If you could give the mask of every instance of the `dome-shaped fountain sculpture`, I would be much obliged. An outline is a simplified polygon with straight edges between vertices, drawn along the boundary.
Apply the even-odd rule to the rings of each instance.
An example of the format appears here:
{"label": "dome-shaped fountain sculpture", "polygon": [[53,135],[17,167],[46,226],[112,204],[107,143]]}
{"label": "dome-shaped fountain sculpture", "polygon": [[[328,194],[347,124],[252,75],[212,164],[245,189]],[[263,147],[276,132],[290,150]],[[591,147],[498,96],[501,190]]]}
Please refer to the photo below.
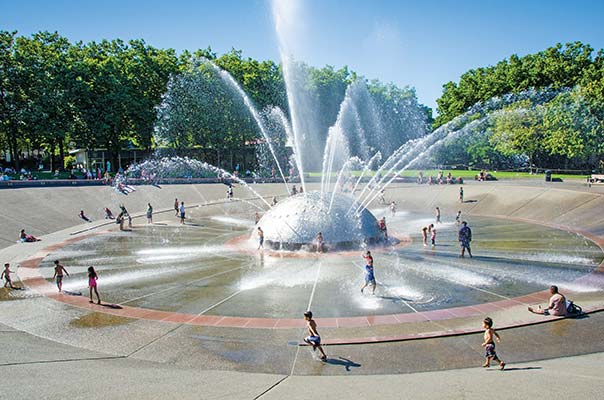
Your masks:
{"label": "dome-shaped fountain sculpture", "polygon": [[378,222],[371,212],[364,208],[359,214],[354,212],[358,205],[354,199],[346,194],[336,193],[332,199],[332,193],[326,193],[322,195],[318,190],[303,194],[299,194],[288,198],[278,203],[267,212],[260,220],[257,225],[264,230],[265,246],[275,249],[294,250],[315,248],[317,234],[321,232],[324,239],[325,246],[328,250],[357,248],[365,244],[372,244],[382,241],[382,235],[378,226]]}

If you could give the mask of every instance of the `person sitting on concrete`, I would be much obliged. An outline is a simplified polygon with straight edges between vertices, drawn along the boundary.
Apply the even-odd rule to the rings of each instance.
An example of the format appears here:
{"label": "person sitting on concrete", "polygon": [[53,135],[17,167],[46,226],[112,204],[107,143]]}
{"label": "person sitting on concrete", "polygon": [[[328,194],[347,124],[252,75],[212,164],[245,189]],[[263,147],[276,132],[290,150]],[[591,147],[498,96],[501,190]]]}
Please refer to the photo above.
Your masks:
{"label": "person sitting on concrete", "polygon": [[93,222],[85,215],[83,210],[81,210],[79,214],[79,218],[80,218],[85,221],[88,222]]}
{"label": "person sitting on concrete", "polygon": [[41,241],[41,239],[39,239],[33,236],[34,235],[29,235],[25,233],[24,229],[22,229],[20,233],[20,237],[19,238],[21,242],[34,242]]}
{"label": "person sitting on concrete", "polygon": [[112,212],[109,208],[106,207],[104,211],[105,211],[105,219],[115,219],[115,218]]}
{"label": "person sitting on concrete", "polygon": [[528,307],[528,311],[532,312],[536,314],[558,316],[566,316],[567,314],[566,301],[565,296],[559,293],[557,286],[553,285],[550,288],[550,292],[552,295],[549,301],[549,305],[547,309],[542,309],[540,304],[536,310],[532,307]]}

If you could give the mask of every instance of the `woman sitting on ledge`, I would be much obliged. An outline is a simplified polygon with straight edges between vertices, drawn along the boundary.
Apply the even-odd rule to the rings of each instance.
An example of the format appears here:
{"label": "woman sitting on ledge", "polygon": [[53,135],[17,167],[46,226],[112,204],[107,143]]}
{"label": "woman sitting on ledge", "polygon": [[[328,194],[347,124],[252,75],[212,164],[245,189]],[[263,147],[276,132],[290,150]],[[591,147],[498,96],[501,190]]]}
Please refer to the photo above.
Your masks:
{"label": "woman sitting on ledge", "polygon": [[548,309],[542,309],[540,305],[536,310],[531,307],[527,307],[529,311],[537,314],[557,316],[567,316],[566,301],[564,296],[558,292],[558,287],[553,284],[550,288],[550,292],[552,295],[550,299]]}

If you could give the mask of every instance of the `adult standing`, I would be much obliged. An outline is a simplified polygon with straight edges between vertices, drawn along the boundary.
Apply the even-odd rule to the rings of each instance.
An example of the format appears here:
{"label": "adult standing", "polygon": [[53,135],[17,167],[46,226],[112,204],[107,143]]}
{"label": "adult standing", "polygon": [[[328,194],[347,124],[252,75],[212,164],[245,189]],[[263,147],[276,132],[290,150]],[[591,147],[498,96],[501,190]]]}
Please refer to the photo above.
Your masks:
{"label": "adult standing", "polygon": [[175,198],[174,204],[175,216],[178,216],[179,214],[179,203],[177,198]]}
{"label": "adult standing", "polygon": [[185,207],[184,202],[181,202],[179,210],[180,212],[180,223],[183,224],[185,223],[185,215],[186,211]]}
{"label": "adult standing", "polygon": [[458,232],[458,241],[460,242],[461,250],[460,257],[464,258],[465,254],[466,248],[471,259],[472,257],[471,249],[470,244],[472,240],[472,234],[471,230],[467,225],[467,221],[462,221],[462,226]]}
{"label": "adult standing", "polygon": [[153,216],[153,208],[150,203],[148,203],[147,212],[146,210],[146,215],[148,222],[148,224],[152,224],[153,222],[152,218]]}

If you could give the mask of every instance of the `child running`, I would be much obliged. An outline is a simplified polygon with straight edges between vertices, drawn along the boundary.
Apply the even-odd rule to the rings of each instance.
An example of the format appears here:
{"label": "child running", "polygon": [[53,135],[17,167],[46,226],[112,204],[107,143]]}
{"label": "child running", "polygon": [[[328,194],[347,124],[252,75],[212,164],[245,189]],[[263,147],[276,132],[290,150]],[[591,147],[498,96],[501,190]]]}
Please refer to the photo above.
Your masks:
{"label": "child running", "polygon": [[373,258],[369,250],[363,257],[364,257],[366,261],[365,270],[365,284],[361,289],[361,293],[363,293],[365,288],[370,285],[372,286],[372,295],[375,295],[376,281],[374,275]]}
{"label": "child running", "polygon": [[16,289],[16,287],[14,287],[11,279],[10,274],[15,272],[10,270],[10,266],[9,262],[4,264],[4,269],[0,275],[0,279],[4,279],[5,281],[4,287],[6,288],[7,286],[11,288],[12,289]]}
{"label": "child running", "polygon": [[504,369],[506,364],[501,360],[497,356],[495,348],[495,340],[500,343],[500,337],[496,331],[492,328],[493,324],[492,318],[488,317],[483,320],[483,328],[485,329],[484,336],[484,341],[481,346],[485,348],[485,362],[482,366],[487,369],[490,365],[490,361],[493,360],[498,362],[501,370]]}
{"label": "child running", "polygon": [[62,292],[62,281],[65,273],[68,277],[70,275],[69,274],[64,267],[60,264],[59,260],[55,260],[54,263],[55,264],[54,271],[53,279],[57,278],[56,279],[56,282],[59,292]]}
{"label": "child running", "polygon": [[90,298],[89,303],[94,303],[92,294],[94,289],[94,291],[97,297],[97,304],[101,305],[101,301],[97,288],[97,284],[98,276],[93,266],[88,267],[89,290],[89,294]]}
{"label": "child running", "polygon": [[432,247],[436,247],[435,246],[436,230],[434,226],[434,224],[430,224],[429,228],[428,226],[428,231],[430,232],[431,242]]}
{"label": "child running", "polygon": [[320,361],[326,361],[327,357],[321,345],[321,340],[320,336],[318,332],[316,322],[312,319],[313,315],[311,310],[304,313],[304,318],[306,322],[309,335],[308,337],[304,338],[304,342],[312,346],[314,352],[318,348],[322,355],[321,354]]}

